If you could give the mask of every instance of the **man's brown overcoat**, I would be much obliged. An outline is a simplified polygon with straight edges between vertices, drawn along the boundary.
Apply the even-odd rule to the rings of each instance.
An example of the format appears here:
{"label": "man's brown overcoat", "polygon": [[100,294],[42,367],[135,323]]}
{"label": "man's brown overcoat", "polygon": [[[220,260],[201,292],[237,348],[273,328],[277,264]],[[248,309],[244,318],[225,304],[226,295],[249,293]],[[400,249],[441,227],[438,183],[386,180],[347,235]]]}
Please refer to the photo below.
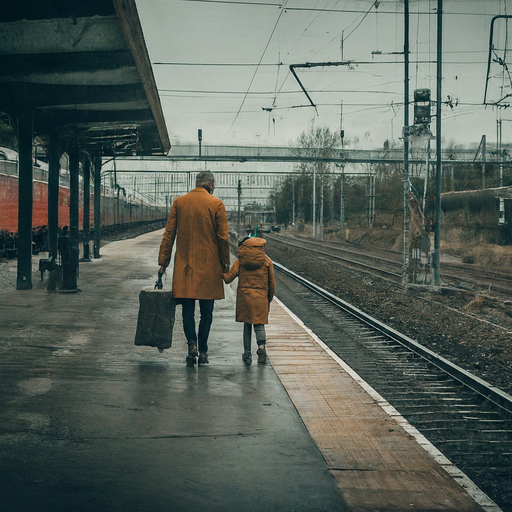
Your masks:
{"label": "man's brown overcoat", "polygon": [[238,258],[229,271],[223,277],[227,284],[231,282],[238,276],[239,278],[236,305],[236,321],[254,324],[268,324],[269,305],[275,293],[275,280],[272,261],[264,252],[265,239],[252,237],[244,241],[238,250]]}
{"label": "man's brown overcoat", "polygon": [[224,299],[224,289],[222,281],[222,271],[229,266],[230,260],[228,222],[226,211],[223,202],[212,195],[204,187],[198,187],[185,195],[177,198],[172,205],[159,251],[158,263],[166,268],[169,264],[173,245],[176,237],[176,250],[173,277],[172,291],[175,298],[211,299]]}

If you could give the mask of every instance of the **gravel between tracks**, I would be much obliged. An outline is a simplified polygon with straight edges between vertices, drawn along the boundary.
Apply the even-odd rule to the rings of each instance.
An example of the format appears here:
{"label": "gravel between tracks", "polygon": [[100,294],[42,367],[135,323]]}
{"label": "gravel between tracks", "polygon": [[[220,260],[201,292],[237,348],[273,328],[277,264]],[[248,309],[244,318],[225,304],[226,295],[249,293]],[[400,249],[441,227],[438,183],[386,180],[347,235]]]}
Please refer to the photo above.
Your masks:
{"label": "gravel between tracks", "polygon": [[275,261],[300,274],[390,326],[414,339],[458,365],[512,395],[512,305],[501,302],[484,295],[475,296],[472,292],[449,290],[438,293],[415,289],[407,292],[379,278],[370,276],[347,269],[322,257],[315,256],[288,246],[283,246],[277,241],[268,238],[265,251]]}

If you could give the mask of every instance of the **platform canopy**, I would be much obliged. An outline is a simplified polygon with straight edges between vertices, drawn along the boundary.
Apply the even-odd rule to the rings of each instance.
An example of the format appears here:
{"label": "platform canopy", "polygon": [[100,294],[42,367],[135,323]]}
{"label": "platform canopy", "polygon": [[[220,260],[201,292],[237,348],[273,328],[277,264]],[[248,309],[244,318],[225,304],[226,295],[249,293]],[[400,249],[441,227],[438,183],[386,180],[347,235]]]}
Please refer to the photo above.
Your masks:
{"label": "platform canopy", "polygon": [[77,142],[80,147],[102,154],[131,155],[167,154],[170,144],[150,62],[134,0],[14,0],[3,3],[0,13],[0,110],[13,116],[34,115],[34,132],[44,144],[54,128],[58,127],[61,143]]}

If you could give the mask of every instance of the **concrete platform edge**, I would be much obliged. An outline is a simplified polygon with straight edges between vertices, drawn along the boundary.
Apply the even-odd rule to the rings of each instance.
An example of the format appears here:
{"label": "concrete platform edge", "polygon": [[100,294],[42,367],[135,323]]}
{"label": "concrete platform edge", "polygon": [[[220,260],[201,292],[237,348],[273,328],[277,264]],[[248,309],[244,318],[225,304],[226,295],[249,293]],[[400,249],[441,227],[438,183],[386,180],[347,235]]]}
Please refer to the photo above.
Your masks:
{"label": "concrete platform edge", "polygon": [[354,380],[383,410],[386,414],[394,419],[407,433],[413,437],[416,441],[466,492],[471,498],[487,512],[503,512],[501,508],[489,497],[462,471],[456,466],[433,445],[372,387],[363,379],[335,353],[310,329],[290,310],[275,296],[274,301],[299,325],[306,331],[309,335],[345,372],[351,376]]}

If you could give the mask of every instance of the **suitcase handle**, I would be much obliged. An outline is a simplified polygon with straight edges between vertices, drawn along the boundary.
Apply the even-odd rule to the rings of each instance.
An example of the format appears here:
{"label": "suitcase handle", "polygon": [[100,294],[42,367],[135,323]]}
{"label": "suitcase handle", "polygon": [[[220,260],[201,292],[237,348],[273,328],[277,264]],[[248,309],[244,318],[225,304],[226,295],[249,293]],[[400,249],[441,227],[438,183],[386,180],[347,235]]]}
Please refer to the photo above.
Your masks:
{"label": "suitcase handle", "polygon": [[158,272],[158,278],[154,286],[154,289],[163,289],[163,285],[162,278],[163,274],[160,272]]}

